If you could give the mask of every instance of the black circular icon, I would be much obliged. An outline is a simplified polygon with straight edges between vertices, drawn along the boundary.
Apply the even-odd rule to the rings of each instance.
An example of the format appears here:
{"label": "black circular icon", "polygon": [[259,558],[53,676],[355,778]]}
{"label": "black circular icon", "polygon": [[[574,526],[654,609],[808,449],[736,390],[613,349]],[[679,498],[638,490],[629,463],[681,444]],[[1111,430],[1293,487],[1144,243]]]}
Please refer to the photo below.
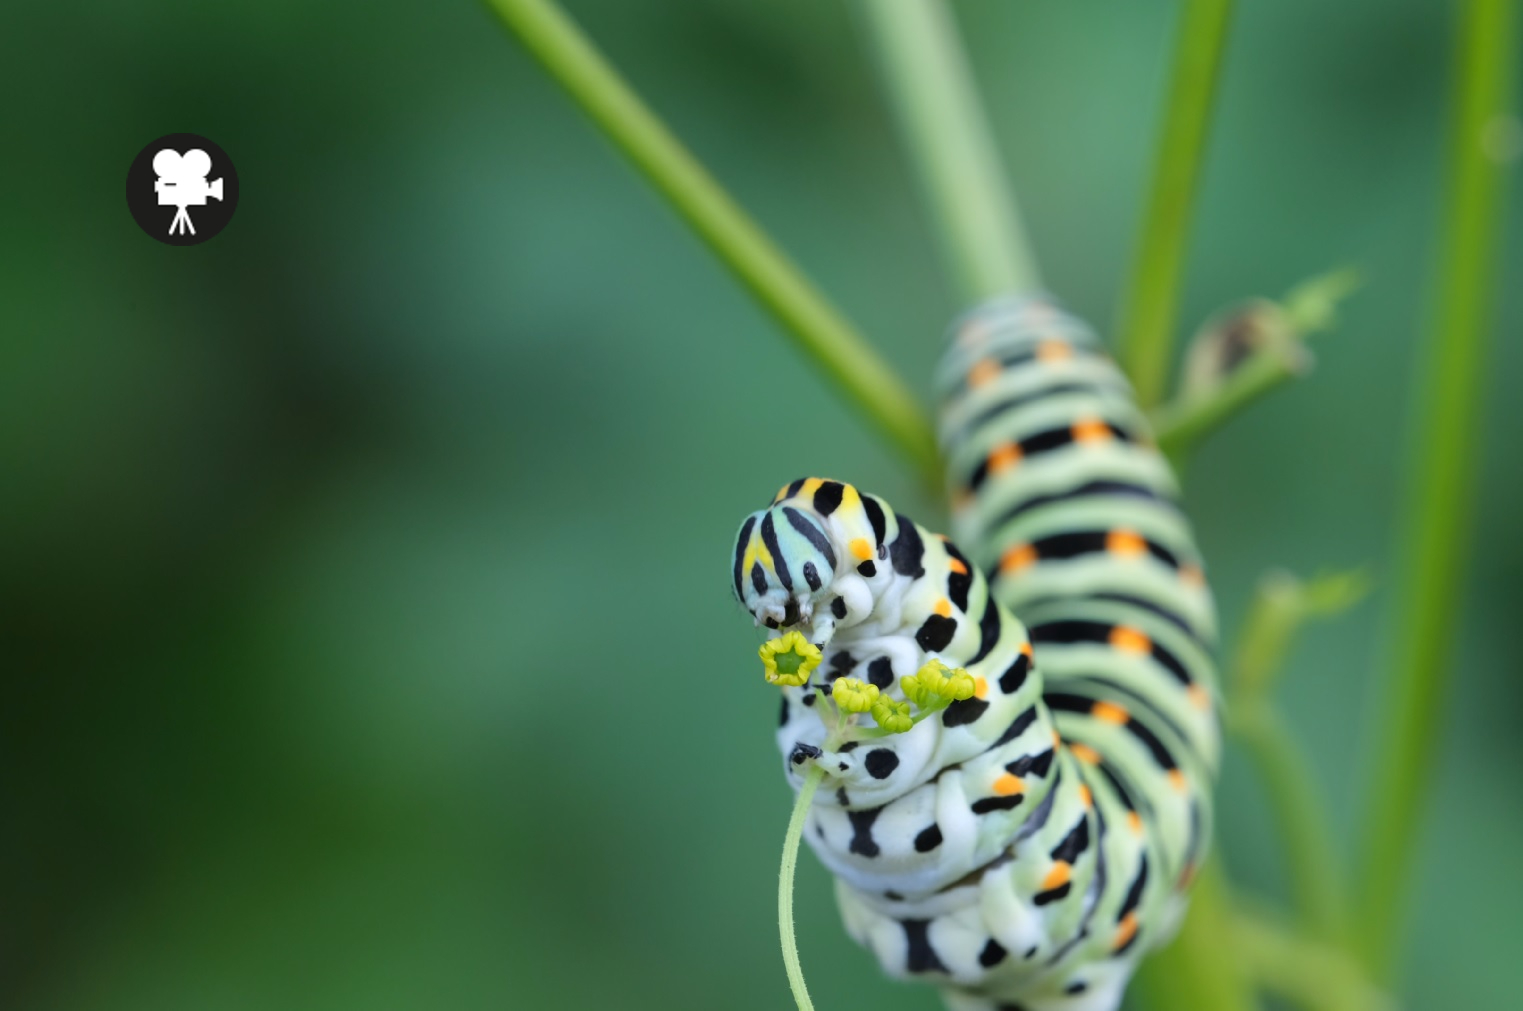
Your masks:
{"label": "black circular icon", "polygon": [[217,235],[232,218],[239,198],[238,174],[223,148],[204,137],[186,132],[163,136],[144,147],[133,160],[127,175],[126,195],[129,209],[140,227],[151,237],[170,245],[185,246],[200,244]]}

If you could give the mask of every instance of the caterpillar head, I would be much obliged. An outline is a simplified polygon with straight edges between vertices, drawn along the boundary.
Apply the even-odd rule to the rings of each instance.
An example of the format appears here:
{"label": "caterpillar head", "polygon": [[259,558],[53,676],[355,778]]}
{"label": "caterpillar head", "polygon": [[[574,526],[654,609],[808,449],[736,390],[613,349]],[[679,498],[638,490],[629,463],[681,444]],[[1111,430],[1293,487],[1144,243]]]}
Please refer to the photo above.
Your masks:
{"label": "caterpillar head", "polygon": [[834,576],[837,554],[823,521],[809,510],[789,505],[776,505],[748,516],[740,528],[734,552],[733,576],[735,594],[760,625],[775,629],[812,623],[816,607],[830,591]]}

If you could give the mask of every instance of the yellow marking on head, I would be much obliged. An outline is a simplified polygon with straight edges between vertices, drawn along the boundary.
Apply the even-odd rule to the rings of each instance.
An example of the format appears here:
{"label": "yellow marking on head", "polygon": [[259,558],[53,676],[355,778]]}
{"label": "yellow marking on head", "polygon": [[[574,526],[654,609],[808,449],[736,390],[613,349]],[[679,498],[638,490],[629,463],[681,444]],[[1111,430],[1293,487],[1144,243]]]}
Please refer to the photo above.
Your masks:
{"label": "yellow marking on head", "polygon": [[1093,798],[1091,788],[1086,784],[1080,784],[1079,789],[1079,794],[1081,801],[1086,809],[1092,808],[1093,804]]}
{"label": "yellow marking on head", "polygon": [[971,368],[967,377],[967,384],[970,389],[977,389],[991,382],[1001,374],[1002,367],[995,359],[985,358],[975,363]]}
{"label": "yellow marking on head", "polygon": [[1139,813],[1135,810],[1127,811],[1127,821],[1128,825],[1133,832],[1139,835],[1143,833],[1144,828],[1142,819]]}
{"label": "yellow marking on head", "polygon": [[1118,625],[1110,631],[1109,642],[1116,649],[1121,652],[1144,655],[1150,653],[1152,646],[1151,639],[1144,633],[1131,627]]}
{"label": "yellow marking on head", "polygon": [[1021,778],[1013,774],[1005,773],[996,780],[992,787],[994,793],[999,796],[1008,796],[1024,792],[1024,783]]}
{"label": "yellow marking on head", "polygon": [[812,499],[815,493],[826,480],[822,478],[810,478],[804,481],[796,495],[798,497]]}
{"label": "yellow marking on head", "polygon": [[1018,652],[1026,657],[1029,663],[1033,658],[1034,654],[1032,645],[1029,641],[1022,644]]}
{"label": "yellow marking on head", "polygon": [[1074,743],[1070,745],[1071,753],[1080,761],[1090,765],[1098,764],[1101,760],[1099,754],[1092,748],[1087,745],[1080,743]]}
{"label": "yellow marking on head", "polygon": [[987,697],[988,689],[988,683],[986,678],[980,676],[975,679],[975,685],[974,694],[976,698],[983,699]]}
{"label": "yellow marking on head", "polygon": [[954,573],[961,575],[968,575],[968,569],[962,560],[954,557],[949,559],[948,565],[950,570]]}
{"label": "yellow marking on head", "polygon": [[1118,529],[1108,532],[1106,542],[1106,548],[1109,553],[1121,558],[1135,558],[1144,555],[1147,551],[1147,545],[1145,540],[1135,532],[1127,529]]}
{"label": "yellow marking on head", "polygon": [[742,572],[749,572],[755,562],[760,561],[764,568],[775,573],[774,561],[759,533],[755,533],[749,540],[742,562]]}
{"label": "yellow marking on head", "polygon": [[758,532],[754,537],[756,545],[756,559],[761,562],[764,568],[775,574],[775,562],[763,539]]}
{"label": "yellow marking on head", "polygon": [[1087,418],[1075,422],[1071,428],[1071,436],[1073,441],[1082,443],[1107,441],[1112,438],[1112,433],[1108,425],[1099,419]]}
{"label": "yellow marking on head", "polygon": [[1118,950],[1126,946],[1134,937],[1138,928],[1138,920],[1135,912],[1128,912],[1122,919],[1119,925],[1113,945],[1113,950]]}
{"label": "yellow marking on head", "polygon": [[933,609],[936,614],[943,617],[950,617],[952,609],[950,601],[945,598],[941,598],[936,603]]}
{"label": "yellow marking on head", "polygon": [[849,542],[848,547],[854,557],[860,561],[864,561],[872,558],[874,553],[873,547],[866,538],[855,538]]}
{"label": "yellow marking on head", "polygon": [[1123,727],[1129,720],[1129,713],[1124,707],[1105,701],[1096,701],[1091,710],[1091,716],[1099,721]]}
{"label": "yellow marking on head", "polygon": [[838,507],[838,511],[854,514],[863,512],[862,501],[859,493],[853,484],[843,483],[843,488],[841,501]]}
{"label": "yellow marking on head", "polygon": [[1198,684],[1191,684],[1187,690],[1187,696],[1191,704],[1197,709],[1208,712],[1211,707],[1211,700],[1209,692]]}
{"label": "yellow marking on head", "polygon": [[1009,574],[1017,572],[1034,564],[1038,561],[1038,554],[1035,548],[1029,544],[1019,544],[1009,548],[1002,554],[1000,562],[1000,569],[1002,573]]}
{"label": "yellow marking on head", "polygon": [[1071,864],[1065,861],[1057,861],[1043,880],[1041,887],[1043,891],[1049,891],[1061,887],[1071,881]]}
{"label": "yellow marking on head", "polygon": [[1035,355],[1038,360],[1045,363],[1051,363],[1066,360],[1072,357],[1073,349],[1068,343],[1057,339],[1048,339],[1041,342],[1036,349]]}
{"label": "yellow marking on head", "polygon": [[1178,768],[1168,770],[1167,776],[1171,786],[1176,790],[1183,793],[1188,788],[1188,781],[1186,775]]}

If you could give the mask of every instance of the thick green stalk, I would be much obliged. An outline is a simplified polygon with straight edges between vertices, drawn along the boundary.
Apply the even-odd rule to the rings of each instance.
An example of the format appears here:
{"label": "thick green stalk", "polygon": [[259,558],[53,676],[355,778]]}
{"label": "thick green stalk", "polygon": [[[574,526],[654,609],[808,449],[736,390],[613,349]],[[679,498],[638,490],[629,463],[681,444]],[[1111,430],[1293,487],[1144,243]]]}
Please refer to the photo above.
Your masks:
{"label": "thick green stalk", "polygon": [[1171,75],[1171,82],[1141,235],[1134,257],[1124,301],[1119,334],[1118,356],[1133,382],[1140,405],[1149,410],[1161,402],[1166,394],[1180,285],[1188,239],[1191,216],[1233,0],[1186,0]]}
{"label": "thick green stalk", "polygon": [[814,763],[810,768],[796,797],[785,836],[779,879],[778,905],[779,927],[785,968],[798,1011],[813,1011],[812,1001],[807,991],[797,947],[793,910],[794,879],[800,842],[810,804],[825,775],[821,767]]}
{"label": "thick green stalk", "polygon": [[903,136],[940,235],[944,255],[963,300],[970,304],[998,294],[1040,292],[1041,283],[1013,193],[1005,182],[998,153],[959,38],[953,15],[945,0],[860,0],[858,7],[876,53]]}
{"label": "thick green stalk", "polygon": [[1399,940],[1415,847],[1421,832],[1421,803],[1428,795],[1449,675],[1456,663],[1450,648],[1458,625],[1471,510],[1473,471],[1472,450],[1483,397],[1484,347],[1495,272],[1503,173],[1497,157],[1487,150],[1487,135],[1507,114],[1519,35],[1516,0],[1468,0],[1461,8],[1454,64],[1449,190],[1441,252],[1438,304],[1424,357],[1422,405],[1418,412],[1406,525],[1402,541],[1406,550],[1389,654],[1393,673],[1378,686],[1389,705],[1373,760],[1360,895],[1363,953],[1378,975],[1389,973]]}
{"label": "thick green stalk", "polygon": [[899,377],[720,186],[648,108],[553,0],[486,0],[490,8],[655,187],[817,364],[927,476],[939,482],[939,466],[933,431],[925,411]]}
{"label": "thick green stalk", "polygon": [[[1125,294],[1118,353],[1145,410],[1154,408],[1165,396],[1180,279],[1189,233],[1188,228],[1232,0],[1186,0],[1171,75],[1171,82],[1142,232]],[[1230,941],[1230,895],[1217,859],[1203,866],[1193,889],[1190,910],[1174,942],[1145,963],[1137,980],[1150,1008],[1250,1011],[1259,1005]]]}

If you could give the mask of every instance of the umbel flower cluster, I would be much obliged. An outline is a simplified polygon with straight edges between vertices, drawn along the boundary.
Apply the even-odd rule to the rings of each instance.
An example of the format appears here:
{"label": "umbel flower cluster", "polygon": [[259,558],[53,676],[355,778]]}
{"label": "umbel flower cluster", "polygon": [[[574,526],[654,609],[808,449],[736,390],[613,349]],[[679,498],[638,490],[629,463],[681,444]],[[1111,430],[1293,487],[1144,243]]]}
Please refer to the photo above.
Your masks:
{"label": "umbel flower cluster", "polygon": [[[975,680],[963,668],[950,668],[939,660],[931,659],[916,674],[901,679],[900,686],[906,701],[898,701],[882,693],[877,686],[854,678],[838,678],[823,693],[833,702],[837,715],[837,730],[843,732],[853,724],[858,714],[868,713],[879,729],[876,733],[870,730],[859,736],[877,736],[906,732],[922,720],[944,709],[953,702],[968,699],[975,694]],[[782,686],[798,687],[807,684],[812,671],[822,662],[822,652],[797,631],[790,631],[763,644],[758,651],[765,669],[764,677],[770,683]]]}

